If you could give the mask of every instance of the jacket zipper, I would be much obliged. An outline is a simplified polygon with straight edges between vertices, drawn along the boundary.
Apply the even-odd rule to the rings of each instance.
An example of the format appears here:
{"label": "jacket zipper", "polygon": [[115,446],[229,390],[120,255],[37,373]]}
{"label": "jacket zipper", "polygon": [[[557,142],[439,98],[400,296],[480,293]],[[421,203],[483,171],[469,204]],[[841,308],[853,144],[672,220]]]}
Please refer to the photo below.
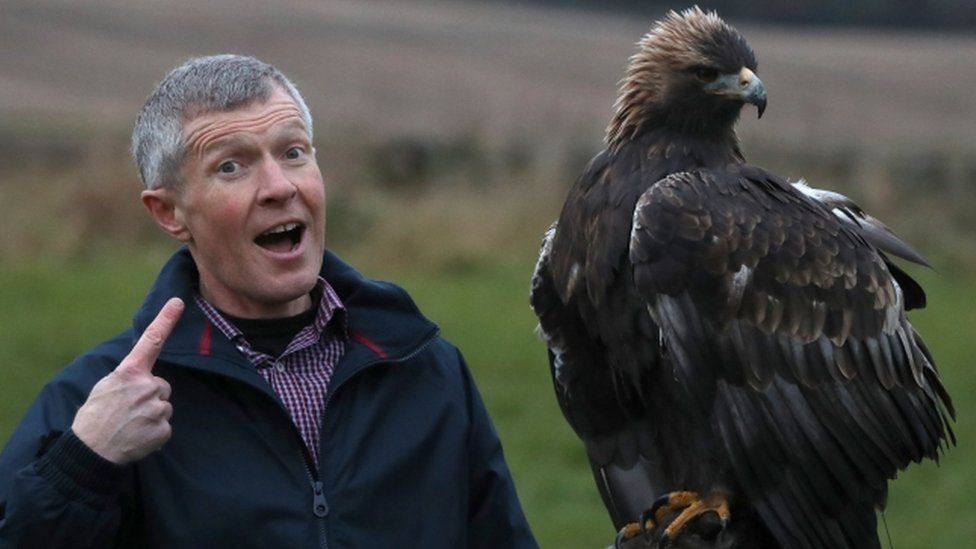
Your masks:
{"label": "jacket zipper", "polygon": [[301,435],[287,411],[276,400],[275,402],[278,406],[287,416],[292,427],[292,431],[299,444],[301,459],[313,492],[312,511],[314,515],[318,518],[320,539],[322,548],[327,549],[328,545],[324,518],[328,515],[330,509],[324,494],[324,486],[317,472],[317,463],[313,469],[312,457]]}
{"label": "jacket zipper", "polygon": [[[408,361],[426,350],[439,335],[439,330],[435,330],[433,334],[418,347],[406,355],[392,359],[386,358],[378,358],[364,363],[353,372],[334,386],[329,388],[327,395],[320,417],[320,437],[328,408],[333,396],[341,386],[363,371],[379,363],[396,363]],[[293,431],[298,435],[301,445],[304,463],[313,487],[313,514],[322,519],[328,514],[329,508],[324,493],[324,486],[319,477],[310,467],[311,457],[296,427]],[[319,520],[320,531],[323,549],[328,549],[325,524],[324,520]],[[321,465],[321,455],[320,462],[317,467]]]}
{"label": "jacket zipper", "polygon": [[322,549],[327,549],[328,545],[327,534],[324,519],[330,511],[326,500],[324,496],[324,488],[321,480],[319,480],[318,475],[314,474],[306,461],[306,470],[312,482],[313,494],[313,514],[318,518],[319,530],[319,537]]}
{"label": "jacket zipper", "polygon": [[[299,444],[302,462],[313,491],[312,512],[318,519],[321,544],[322,549],[328,549],[327,533],[324,519],[330,511],[329,506],[324,494],[324,486],[317,471],[319,464],[313,464],[312,457],[298,429],[287,410],[283,407],[278,398],[274,398],[268,395],[278,409],[285,413],[295,438]],[[419,346],[409,353],[403,356],[395,358],[377,358],[366,362],[357,367],[355,371],[329,389],[320,417],[320,425],[324,423],[325,414],[335,392],[350,379],[367,369],[379,363],[397,363],[409,360],[426,350],[440,333],[437,329]]]}

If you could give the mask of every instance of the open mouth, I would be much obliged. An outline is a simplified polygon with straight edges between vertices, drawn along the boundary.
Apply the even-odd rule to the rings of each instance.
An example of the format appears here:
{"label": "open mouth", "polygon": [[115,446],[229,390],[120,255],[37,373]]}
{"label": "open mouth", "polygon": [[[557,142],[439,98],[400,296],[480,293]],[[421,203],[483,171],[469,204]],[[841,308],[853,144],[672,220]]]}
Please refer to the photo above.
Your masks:
{"label": "open mouth", "polygon": [[257,245],[269,251],[277,253],[285,253],[293,250],[298,246],[301,241],[305,228],[303,224],[295,222],[291,222],[273,227],[257,236],[254,241]]}

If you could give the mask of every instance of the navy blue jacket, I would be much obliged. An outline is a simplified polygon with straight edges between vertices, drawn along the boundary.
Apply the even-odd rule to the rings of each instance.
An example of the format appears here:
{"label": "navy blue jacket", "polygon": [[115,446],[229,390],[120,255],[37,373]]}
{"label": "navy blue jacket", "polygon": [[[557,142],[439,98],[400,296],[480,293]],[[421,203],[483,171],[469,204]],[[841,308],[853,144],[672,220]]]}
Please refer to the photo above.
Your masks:
{"label": "navy blue jacket", "polygon": [[[320,463],[313,467],[296,428],[274,392],[234,345],[209,323],[192,299],[198,272],[185,248],[167,263],[134,320],[133,328],[82,355],[46,385],[0,456],[0,548],[26,547],[305,548],[379,548],[536,547],[517,499],[500,443],[459,351],[439,336],[437,327],[421,315],[407,293],[394,285],[365,279],[333,255],[327,253],[322,272],[347,306],[350,342],[330,384],[322,422]],[[172,437],[161,450],[128,467],[114,466],[83,445],[69,429],[75,413],[97,381],[114,369],[169,297],[181,296],[187,306],[153,371],[172,385]]]}

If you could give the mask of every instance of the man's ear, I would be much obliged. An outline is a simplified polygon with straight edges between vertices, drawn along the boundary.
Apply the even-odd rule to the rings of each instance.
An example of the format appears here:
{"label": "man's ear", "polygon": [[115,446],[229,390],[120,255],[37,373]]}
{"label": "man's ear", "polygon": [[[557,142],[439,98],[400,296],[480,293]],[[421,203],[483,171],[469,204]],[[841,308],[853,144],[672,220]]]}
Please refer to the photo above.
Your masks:
{"label": "man's ear", "polygon": [[193,238],[185,223],[182,208],[178,202],[177,191],[167,188],[157,188],[142,191],[141,196],[141,201],[158,226],[171,236],[180,241],[186,243]]}

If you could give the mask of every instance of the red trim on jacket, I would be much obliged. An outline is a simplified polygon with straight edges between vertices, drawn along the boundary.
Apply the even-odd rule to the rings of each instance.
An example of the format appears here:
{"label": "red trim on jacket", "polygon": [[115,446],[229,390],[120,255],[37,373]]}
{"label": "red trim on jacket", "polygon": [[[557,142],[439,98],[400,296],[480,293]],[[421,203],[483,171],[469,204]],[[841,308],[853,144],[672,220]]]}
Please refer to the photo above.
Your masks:
{"label": "red trim on jacket", "polygon": [[387,358],[387,354],[382,347],[377,344],[360,332],[356,331],[350,331],[350,337],[368,348],[381,358]]}
{"label": "red trim on jacket", "polygon": [[204,323],[204,327],[199,341],[198,350],[199,354],[203,356],[209,356],[211,352],[213,325],[208,321]]}

